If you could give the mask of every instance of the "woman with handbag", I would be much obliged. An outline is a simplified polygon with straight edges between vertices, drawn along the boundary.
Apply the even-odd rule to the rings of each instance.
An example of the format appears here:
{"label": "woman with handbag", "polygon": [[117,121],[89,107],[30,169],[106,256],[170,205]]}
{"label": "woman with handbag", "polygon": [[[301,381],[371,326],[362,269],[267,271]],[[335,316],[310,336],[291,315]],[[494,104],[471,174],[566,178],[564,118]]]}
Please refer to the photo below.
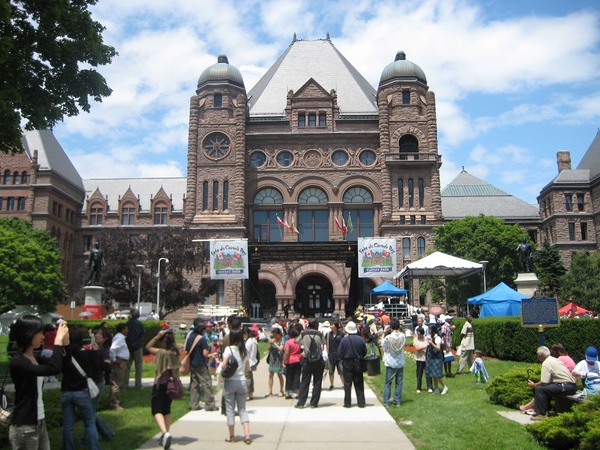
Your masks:
{"label": "woman with handbag", "polygon": [[156,371],[154,384],[152,393],[151,408],[155,421],[161,433],[161,435],[157,442],[165,449],[170,448],[172,437],[169,432],[172,420],[171,413],[171,407],[172,399],[167,392],[167,386],[169,378],[177,376],[180,364],[180,351],[176,344],[174,335],[172,329],[162,330],[154,337],[150,340],[146,346],[146,350],[150,353],[156,356]]}
{"label": "woman with handbag", "polygon": [[45,420],[43,399],[42,398],[44,377],[60,374],[64,352],[64,346],[69,344],[69,335],[66,322],[61,323],[58,327],[54,343],[53,353],[49,360],[44,365],[34,354],[34,350],[41,347],[44,339],[42,319],[34,315],[23,315],[11,326],[9,340],[14,346],[16,353],[11,360],[9,366],[10,373],[15,387],[15,405],[12,415],[12,423],[9,429],[9,438],[13,449],[31,449],[50,450],[50,445]]}
{"label": "woman with handbag", "polygon": [[225,442],[235,442],[235,414],[236,406],[244,431],[245,437],[244,442],[250,445],[251,439],[249,425],[249,417],[246,407],[246,401],[247,391],[245,373],[250,370],[249,360],[249,356],[246,349],[242,329],[234,329],[229,334],[229,345],[224,348],[221,374],[225,378],[225,373],[231,359],[237,360],[237,368],[233,374],[224,379],[223,395],[225,402],[225,406],[229,436]]}
{"label": "woman with handbag", "polygon": [[83,342],[84,330],[78,326],[70,327],[69,334],[70,344],[66,349],[66,354],[63,360],[62,370],[63,376],[61,384],[61,407],[63,415],[63,426],[62,430],[63,440],[63,450],[76,450],[73,433],[75,425],[75,408],[84,424],[84,436],[87,446],[91,449],[96,450],[100,449],[98,434],[95,422],[95,414],[92,402],[93,394],[91,389],[96,389],[96,396],[98,391],[96,386],[92,379],[87,380],[91,374],[102,369],[98,351],[83,350]]}
{"label": "woman with handbag", "polygon": [[284,381],[283,374],[284,370],[283,363],[284,346],[283,337],[283,333],[281,329],[277,327],[273,327],[269,347],[269,351],[267,359],[269,367],[268,392],[267,397],[273,396],[274,373],[277,374],[279,381],[279,397],[284,397]]}

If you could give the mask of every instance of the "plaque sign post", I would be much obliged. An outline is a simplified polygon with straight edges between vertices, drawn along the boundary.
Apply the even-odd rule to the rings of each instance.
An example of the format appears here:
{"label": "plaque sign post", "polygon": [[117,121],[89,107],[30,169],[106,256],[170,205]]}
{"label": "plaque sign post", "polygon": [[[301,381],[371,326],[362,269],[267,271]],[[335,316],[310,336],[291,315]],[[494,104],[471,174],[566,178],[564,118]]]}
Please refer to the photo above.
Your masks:
{"label": "plaque sign post", "polygon": [[526,298],[522,299],[521,316],[521,325],[524,327],[537,328],[539,334],[540,346],[544,346],[544,328],[558,327],[560,324],[557,299],[546,298],[541,290],[536,290],[532,298]]}

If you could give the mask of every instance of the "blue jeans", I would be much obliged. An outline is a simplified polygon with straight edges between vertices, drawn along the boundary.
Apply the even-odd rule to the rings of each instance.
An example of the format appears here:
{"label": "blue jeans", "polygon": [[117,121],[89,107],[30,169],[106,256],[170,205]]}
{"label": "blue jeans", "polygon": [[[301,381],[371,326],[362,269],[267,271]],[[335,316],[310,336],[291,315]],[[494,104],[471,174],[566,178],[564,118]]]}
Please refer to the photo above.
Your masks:
{"label": "blue jeans", "polygon": [[403,376],[403,372],[404,368],[392,368],[386,366],[385,380],[383,396],[383,401],[386,406],[390,404],[391,386],[395,379],[394,402],[395,405],[400,405],[402,400]]}
{"label": "blue jeans", "polygon": [[104,381],[99,382],[95,382],[99,390],[99,394],[94,398],[92,400],[92,404],[95,415],[95,421],[97,430],[101,436],[107,439],[112,439],[115,433],[112,430],[101,417],[96,414],[99,400],[102,396],[105,385]]}
{"label": "blue jeans", "polygon": [[95,422],[95,415],[91,397],[87,389],[80,391],[62,391],[61,404],[63,415],[63,449],[68,450],[75,450],[73,434],[75,419],[74,411],[76,406],[85,428],[84,434],[87,447],[93,450],[100,450],[98,435]]}

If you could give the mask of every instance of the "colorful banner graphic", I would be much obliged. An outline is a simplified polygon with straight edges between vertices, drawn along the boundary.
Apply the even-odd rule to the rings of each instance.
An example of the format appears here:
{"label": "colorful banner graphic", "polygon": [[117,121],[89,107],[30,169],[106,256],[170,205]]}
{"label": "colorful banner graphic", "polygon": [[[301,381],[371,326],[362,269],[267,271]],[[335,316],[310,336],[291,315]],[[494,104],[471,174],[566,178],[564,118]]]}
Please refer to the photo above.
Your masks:
{"label": "colorful banner graphic", "polygon": [[396,274],[396,239],[392,238],[358,238],[358,260],[359,278],[381,277],[382,278],[393,278]]}
{"label": "colorful banner graphic", "polygon": [[210,240],[210,263],[211,279],[248,279],[248,261],[247,240]]}

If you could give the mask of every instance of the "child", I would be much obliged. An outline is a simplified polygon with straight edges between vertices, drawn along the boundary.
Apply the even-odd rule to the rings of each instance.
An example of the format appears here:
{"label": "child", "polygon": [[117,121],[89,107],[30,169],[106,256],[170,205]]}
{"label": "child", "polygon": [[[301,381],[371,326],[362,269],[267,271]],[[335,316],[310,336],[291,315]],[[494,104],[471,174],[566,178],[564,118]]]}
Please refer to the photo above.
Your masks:
{"label": "child", "polygon": [[476,382],[481,383],[486,383],[489,378],[489,375],[486,369],[484,362],[482,358],[482,353],[479,349],[474,351],[475,358],[474,362],[469,370],[476,375]]}

